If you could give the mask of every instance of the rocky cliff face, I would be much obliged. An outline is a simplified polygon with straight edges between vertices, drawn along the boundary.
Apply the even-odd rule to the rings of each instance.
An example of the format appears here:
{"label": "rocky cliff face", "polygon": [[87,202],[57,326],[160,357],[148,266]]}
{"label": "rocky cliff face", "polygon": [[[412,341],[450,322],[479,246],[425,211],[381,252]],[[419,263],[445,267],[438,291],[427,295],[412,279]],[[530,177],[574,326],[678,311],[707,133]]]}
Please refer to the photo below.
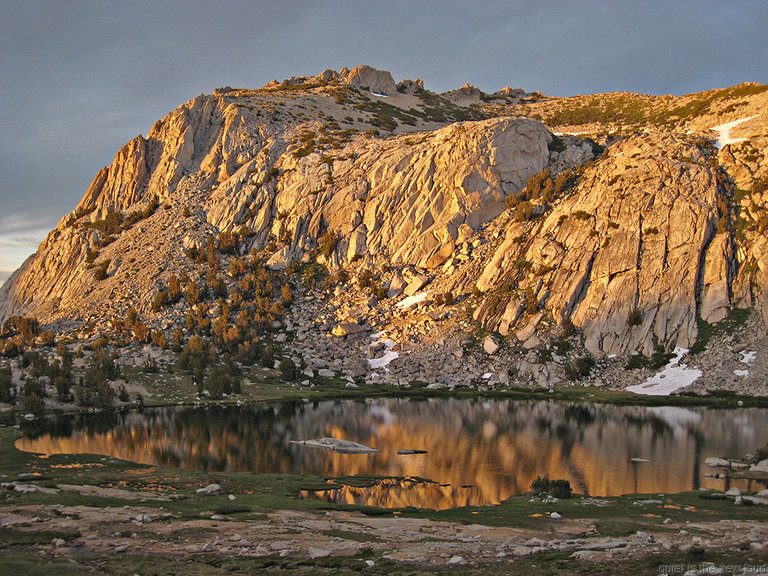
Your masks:
{"label": "rocky cliff face", "polygon": [[[451,256],[461,231],[465,236],[503,211],[505,197],[522,189],[528,177],[544,168],[560,169],[574,166],[592,156],[590,147],[572,138],[568,155],[551,156],[548,146],[553,137],[543,125],[533,120],[504,118],[455,123],[413,135],[393,135],[383,138],[340,127],[348,109],[332,100],[347,99],[365,116],[389,110],[381,101],[337,85],[300,89],[297,96],[280,84],[278,88],[247,92],[226,90],[188,102],[122,148],[111,165],[99,172],[75,211],[58,225],[32,259],[5,285],[2,316],[25,312],[53,319],[102,310],[104,286],[132,284],[140,296],[137,305],[144,310],[164,272],[186,268],[170,257],[181,248],[202,247],[207,237],[221,231],[240,231],[243,241],[239,251],[269,250],[269,266],[280,269],[316,248],[324,236],[333,233],[339,240],[325,261],[333,270],[356,258],[433,269]],[[122,217],[143,211],[153,201],[164,209],[141,220],[139,227],[108,232],[92,227],[116,213]],[[393,92],[385,86],[388,75],[363,67],[344,74],[351,84],[374,84],[370,91]],[[99,250],[99,262],[110,261],[107,283],[94,287],[88,253]],[[437,122],[417,116],[408,116],[417,129]],[[409,105],[419,99],[401,94],[400,100]],[[313,108],[320,121],[298,111]],[[153,262],[157,252],[166,256],[164,264]],[[401,108],[386,104],[398,114]]]}
{"label": "rocky cliff face", "polygon": [[509,224],[503,241],[477,280],[477,288],[489,294],[475,313],[476,318],[506,334],[514,334],[530,348],[538,340],[532,327],[549,319],[559,324],[570,322],[584,331],[586,348],[595,355],[620,354],[640,350],[650,354],[655,341],[688,348],[697,336],[697,318],[716,323],[726,317],[731,304],[731,290],[736,268],[734,239],[727,226],[728,187],[723,173],[709,164],[713,153],[687,137],[658,133],[629,138],[612,146],[602,160],[584,171],[575,190],[552,210],[533,220]]}
{"label": "rocky cliff face", "polygon": [[[490,96],[469,85],[441,96],[425,91],[419,80],[395,83],[389,73],[362,67],[272,83],[259,90],[220,89],[183,105],[119,150],[113,163],[98,173],[74,212],[66,217],[0,291],[0,319],[21,313],[69,327],[134,307],[167,330],[174,324],[167,312],[150,312],[151,300],[174,273],[203,279],[206,269],[186,256],[223,232],[234,234],[239,254],[259,253],[273,270],[315,260],[330,270],[373,271],[392,298],[412,279],[460,300],[476,322],[526,349],[536,348],[552,336],[575,328],[585,349],[598,357],[652,352],[657,347],[689,347],[697,338],[699,322],[717,323],[735,306],[756,308],[768,319],[768,219],[765,215],[766,125],[763,109],[764,91],[738,92],[741,109],[755,114],[739,128],[745,140],[715,149],[709,123],[727,119],[724,106],[710,105],[711,120],[688,121],[689,134],[667,124],[617,139],[592,130],[592,139],[553,133],[538,120],[506,115],[542,100],[511,88]],[[549,177],[556,191],[530,198],[532,176]],[[609,146],[601,157],[597,139]]]}

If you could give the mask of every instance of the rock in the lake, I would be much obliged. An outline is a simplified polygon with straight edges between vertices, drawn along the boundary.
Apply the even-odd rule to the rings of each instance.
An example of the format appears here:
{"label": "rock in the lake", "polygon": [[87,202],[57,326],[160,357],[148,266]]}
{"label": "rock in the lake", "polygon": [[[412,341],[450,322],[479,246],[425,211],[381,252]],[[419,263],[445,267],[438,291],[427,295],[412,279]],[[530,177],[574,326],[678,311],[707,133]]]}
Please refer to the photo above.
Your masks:
{"label": "rock in the lake", "polygon": [[374,448],[369,447],[362,444],[347,440],[326,437],[315,440],[291,441],[291,444],[295,444],[309,447],[320,448],[337,452],[354,454],[380,452]]}

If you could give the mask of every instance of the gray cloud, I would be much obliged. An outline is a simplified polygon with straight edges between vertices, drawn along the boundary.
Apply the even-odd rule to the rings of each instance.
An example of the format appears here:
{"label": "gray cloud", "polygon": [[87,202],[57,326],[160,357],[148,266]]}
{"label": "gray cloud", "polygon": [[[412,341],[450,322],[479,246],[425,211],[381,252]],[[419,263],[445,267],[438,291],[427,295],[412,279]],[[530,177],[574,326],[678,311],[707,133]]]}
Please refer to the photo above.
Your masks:
{"label": "gray cloud", "polygon": [[768,4],[762,0],[723,2],[719,0],[581,0],[520,1],[396,0],[381,2],[355,0],[301,1],[140,1],[128,3],[0,0],[0,179],[0,215],[32,213],[50,228],[77,204],[97,170],[110,163],[117,149],[181,103],[220,86],[258,87],[273,79],[318,73],[324,69],[367,64],[392,71],[395,78],[422,78],[429,89],[442,92],[469,82],[491,92],[509,85],[556,95],[622,90],[650,93],[686,93],[751,81],[766,82],[768,51],[763,28],[768,19]]}

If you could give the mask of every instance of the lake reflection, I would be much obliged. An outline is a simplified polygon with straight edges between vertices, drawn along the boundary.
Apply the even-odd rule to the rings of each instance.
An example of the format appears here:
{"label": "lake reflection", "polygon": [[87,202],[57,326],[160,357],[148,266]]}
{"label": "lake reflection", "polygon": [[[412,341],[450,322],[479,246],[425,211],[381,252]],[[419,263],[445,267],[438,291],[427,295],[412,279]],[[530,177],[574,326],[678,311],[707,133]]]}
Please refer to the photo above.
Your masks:
{"label": "lake reflection", "polygon": [[[384,482],[373,488],[328,491],[326,497],[338,501],[390,507],[413,506],[435,508],[493,504],[526,491],[537,475],[568,479],[575,492],[608,497],[625,493],[672,493],[704,487],[721,489],[734,485],[744,489],[761,487],[707,477],[706,456],[739,457],[754,451],[768,440],[768,411],[763,409],[722,410],[668,407],[623,407],[582,403],[470,399],[438,399],[423,401],[379,399],[366,401],[294,402],[225,407],[149,409],[141,412],[58,417],[44,422],[16,442],[19,449],[39,453],[98,453],[142,463],[215,471],[308,474],[328,477],[359,474],[426,478],[434,482]],[[328,436],[352,440],[380,449],[380,453],[359,455],[342,454],[290,444],[290,440],[301,440]],[[397,455],[398,449],[424,449],[427,455]],[[637,464],[632,458],[650,461]]]}

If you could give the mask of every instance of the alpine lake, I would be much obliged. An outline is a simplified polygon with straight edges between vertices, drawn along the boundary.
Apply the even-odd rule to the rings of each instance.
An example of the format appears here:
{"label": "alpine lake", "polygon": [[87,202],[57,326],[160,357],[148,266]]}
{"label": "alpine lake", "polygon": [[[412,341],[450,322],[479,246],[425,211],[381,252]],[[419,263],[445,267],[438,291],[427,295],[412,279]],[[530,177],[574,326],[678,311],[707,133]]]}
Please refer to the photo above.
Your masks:
{"label": "alpine lake", "polygon": [[[469,397],[465,398],[385,398],[346,400],[317,399],[243,404],[148,408],[122,412],[59,414],[25,424],[15,446],[18,450],[45,456],[65,454],[96,454],[141,464],[217,473],[308,475],[325,479],[327,484],[299,491],[297,498],[387,509],[414,508],[440,510],[471,506],[491,506],[529,491],[537,476],[568,480],[575,493],[597,497],[612,497],[627,494],[674,494],[702,489],[725,490],[734,487],[750,492],[765,489],[765,481],[743,478],[726,478],[705,464],[706,457],[742,458],[763,446],[768,436],[768,407],[654,406],[601,404],[582,401]],[[295,442],[326,437],[350,440],[374,448],[376,453],[349,454],[302,445]],[[359,481],[338,482],[343,478]]]}

